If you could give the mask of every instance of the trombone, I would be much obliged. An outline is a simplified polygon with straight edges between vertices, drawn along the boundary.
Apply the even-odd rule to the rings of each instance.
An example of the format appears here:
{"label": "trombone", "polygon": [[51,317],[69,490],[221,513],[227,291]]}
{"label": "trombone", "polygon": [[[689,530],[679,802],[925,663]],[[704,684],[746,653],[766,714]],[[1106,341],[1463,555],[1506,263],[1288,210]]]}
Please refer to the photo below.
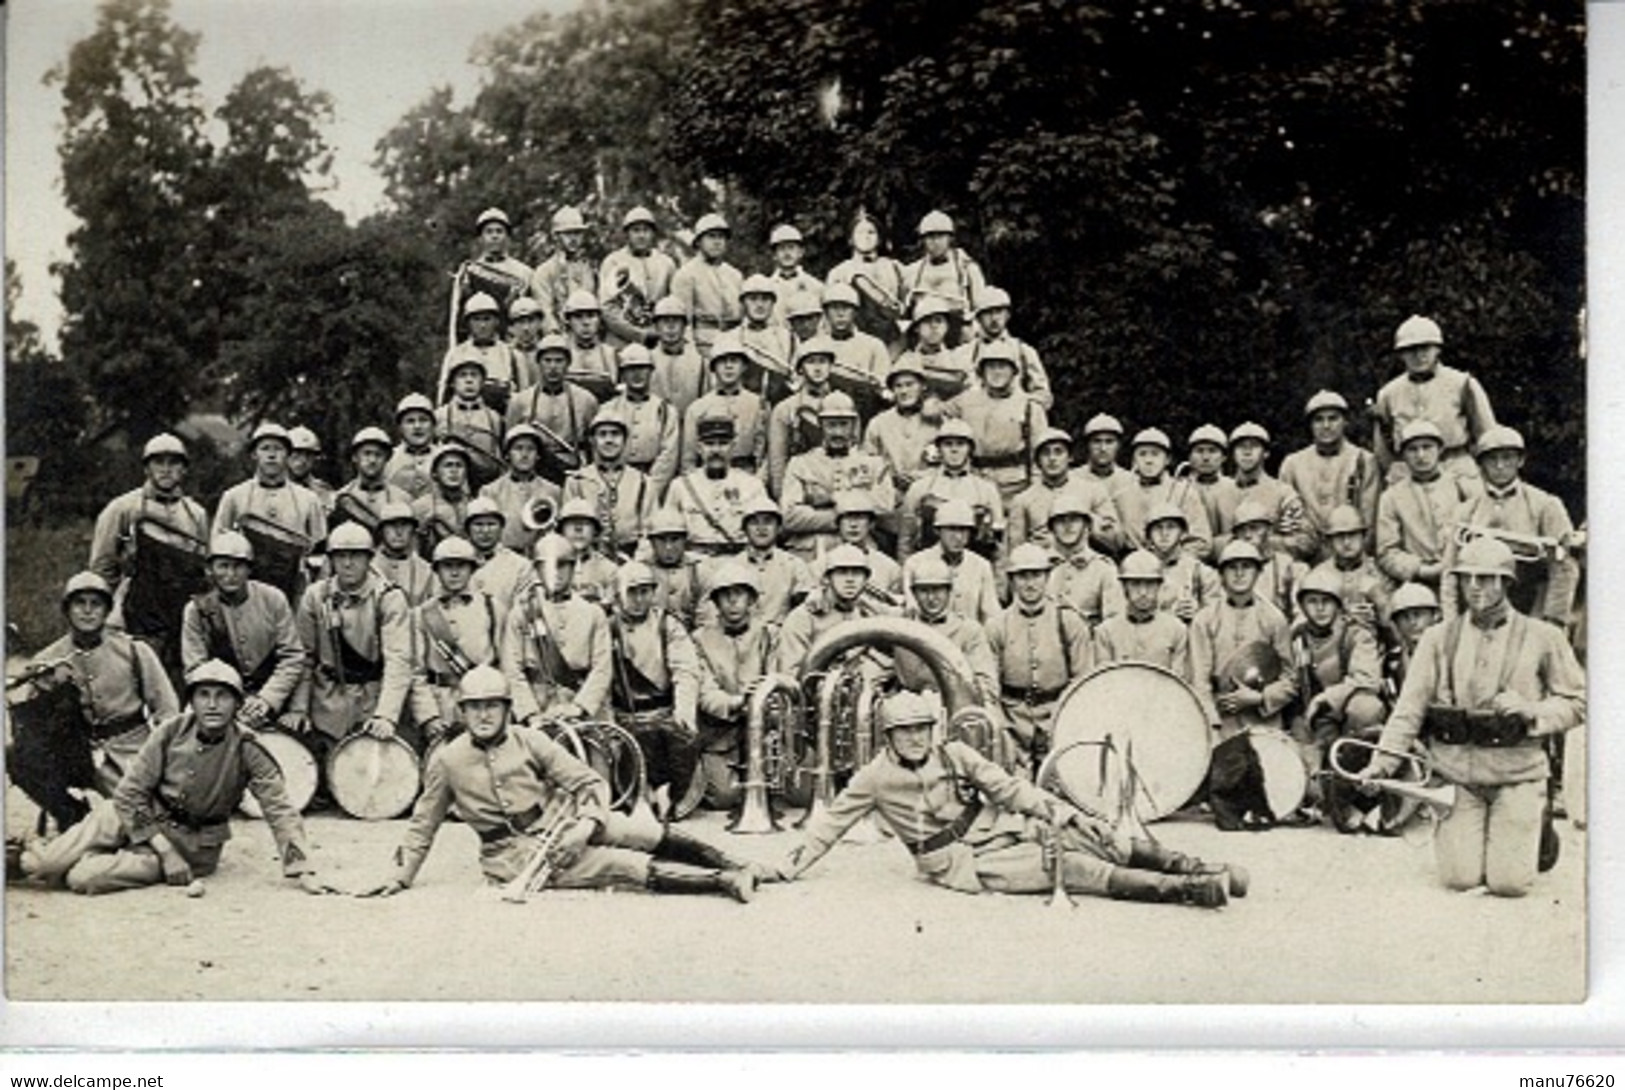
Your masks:
{"label": "trombone", "polygon": [[[1454,808],[1458,789],[1452,784],[1429,786],[1432,775],[1432,762],[1425,754],[1383,746],[1377,743],[1353,737],[1340,739],[1333,743],[1327,755],[1328,768],[1333,775],[1355,784],[1369,784],[1377,789],[1422,803],[1434,817],[1444,817]],[[1363,751],[1367,753],[1366,764],[1379,755],[1398,757],[1410,774],[1402,778],[1363,778],[1358,770],[1348,768],[1349,754],[1354,751]]]}

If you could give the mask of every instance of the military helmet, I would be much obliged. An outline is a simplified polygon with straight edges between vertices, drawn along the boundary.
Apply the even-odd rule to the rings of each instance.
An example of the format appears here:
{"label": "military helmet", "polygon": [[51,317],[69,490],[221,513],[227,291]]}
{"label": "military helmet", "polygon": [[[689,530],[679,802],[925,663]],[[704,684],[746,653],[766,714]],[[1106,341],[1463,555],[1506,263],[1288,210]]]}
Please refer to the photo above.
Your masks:
{"label": "military helmet", "polygon": [[1235,530],[1251,524],[1260,523],[1273,525],[1274,519],[1270,512],[1262,503],[1257,500],[1249,498],[1240,502],[1235,509],[1232,526]]}
{"label": "military helmet", "polygon": [[777,519],[782,523],[783,515],[779,506],[771,497],[764,494],[746,503],[741,511],[741,522],[757,516],[768,515]]}
{"label": "military helmet", "polygon": [[1073,489],[1062,489],[1053,502],[1046,524],[1052,527],[1057,520],[1067,517],[1081,517],[1092,524],[1092,512],[1086,498]]}
{"label": "military helmet", "polygon": [[378,523],[380,527],[395,522],[410,522],[416,527],[418,520],[410,504],[405,501],[391,501],[383,504],[379,511]]}
{"label": "military helmet", "polygon": [[771,231],[769,241],[770,248],[786,243],[800,243],[804,241],[802,233],[792,225],[782,224],[777,226]]}
{"label": "military helmet", "polygon": [[1183,509],[1177,504],[1167,501],[1151,505],[1145,517],[1144,529],[1148,532],[1153,525],[1161,521],[1178,521],[1184,529],[1189,530],[1189,520]]}
{"label": "military helmet", "polygon": [[1422,419],[1415,419],[1405,425],[1401,433],[1400,447],[1401,451],[1413,442],[1430,439],[1443,446],[1443,434],[1439,426],[1430,420]]}
{"label": "military helmet", "polygon": [[1256,440],[1267,447],[1270,443],[1270,437],[1268,432],[1262,425],[1249,421],[1239,425],[1230,433],[1229,443],[1232,447],[1245,440]]}
{"label": "military helmet", "polygon": [[977,297],[975,309],[977,314],[994,309],[1010,309],[1012,302],[1009,293],[1000,287],[989,286]]}
{"label": "military helmet", "polygon": [[581,289],[569,292],[562,312],[566,317],[579,313],[599,313],[601,309],[600,301],[594,293]]}
{"label": "military helmet", "polygon": [[596,507],[592,501],[583,497],[576,497],[565,502],[556,515],[555,524],[561,528],[567,521],[578,519],[590,521],[601,530],[603,525]]}
{"label": "military helmet", "polygon": [[1051,426],[1040,432],[1033,442],[1033,450],[1035,454],[1051,443],[1062,443],[1070,453],[1073,440],[1071,434],[1060,428]]}
{"label": "military helmet", "polygon": [[1346,399],[1338,392],[1326,390],[1320,390],[1308,400],[1305,410],[1305,416],[1312,416],[1316,413],[1323,410],[1334,410],[1347,414],[1350,408]]}
{"label": "military helmet", "polygon": [[632,343],[620,348],[617,359],[619,370],[623,372],[630,368],[640,367],[653,368],[654,364],[653,356],[649,349],[640,343]]}
{"label": "military helmet", "polygon": [[818,413],[819,419],[849,418],[857,419],[859,414],[852,398],[842,390],[835,390],[825,395],[820,402]]}
{"label": "military helmet", "polygon": [[953,234],[955,230],[954,224],[951,218],[943,212],[934,210],[925,215],[919,222],[916,233],[921,237],[932,234]]}
{"label": "military helmet", "polygon": [[519,438],[528,438],[532,440],[540,451],[544,445],[543,436],[539,430],[529,423],[521,423],[508,428],[503,439],[503,449],[506,454]]}
{"label": "military helmet", "polygon": [[1336,600],[1340,606],[1345,605],[1343,579],[1332,565],[1323,565],[1316,568],[1303,577],[1294,593],[1295,600],[1301,605],[1305,596],[1312,593],[1323,594]]}
{"label": "military helmet", "polygon": [[1328,516],[1324,531],[1326,537],[1352,533],[1364,533],[1368,528],[1364,518],[1359,510],[1349,504],[1343,504],[1336,507]]}
{"label": "military helmet", "polygon": [[804,290],[793,293],[785,304],[785,314],[787,318],[808,317],[818,317],[822,315],[823,309],[822,294]]}
{"label": "military helmet", "polygon": [[387,451],[393,448],[388,434],[381,428],[376,426],[366,426],[356,432],[349,445],[349,450],[352,454],[362,447],[370,444],[383,447]]}
{"label": "military helmet", "polygon": [[65,609],[73,597],[82,593],[94,593],[101,595],[108,608],[113,604],[113,594],[111,588],[102,576],[90,571],[82,571],[71,577],[66,583],[61,598],[61,605]]}
{"label": "military helmet", "polygon": [[291,453],[293,446],[291,438],[285,428],[278,424],[267,421],[260,424],[255,428],[250,438],[249,448],[253,449],[266,440],[273,440],[281,443],[287,451]]}
{"label": "military helmet", "polygon": [[459,442],[451,441],[446,441],[436,448],[430,456],[430,474],[435,473],[441,462],[450,457],[455,457],[462,460],[466,468],[470,460],[467,447]]}
{"label": "military helmet", "polygon": [[629,560],[618,567],[616,575],[619,593],[623,596],[632,589],[649,586],[658,586],[659,582],[652,568],[647,564],[638,560]]}
{"label": "military helmet", "polygon": [[538,359],[549,354],[558,354],[567,358],[572,355],[570,339],[559,333],[546,334],[538,341],[535,351]]}
{"label": "military helmet", "polygon": [[499,504],[493,499],[487,496],[479,496],[469,501],[467,505],[462,523],[465,528],[471,524],[477,517],[496,518],[506,524],[507,516]]}
{"label": "military helmet", "polygon": [[197,687],[207,684],[212,684],[222,686],[231,690],[240,701],[245,695],[241,674],[233,666],[217,658],[212,658],[197,665],[184,675],[185,698],[189,703]]}
{"label": "military helmet", "polygon": [[1522,452],[1526,449],[1524,440],[1520,433],[1513,428],[1502,425],[1497,425],[1486,430],[1476,443],[1475,456],[1480,457],[1488,453],[1499,450],[1514,450]]}
{"label": "military helmet", "polygon": [[975,514],[971,504],[963,499],[950,499],[940,504],[935,519],[935,524],[938,529],[958,527],[972,530],[975,525]]}
{"label": "military helmet", "polygon": [[460,537],[448,537],[437,544],[433,550],[431,564],[434,568],[445,563],[461,562],[477,567],[479,563],[479,558],[474,546],[467,539]]}
{"label": "military helmet", "polygon": [[252,563],[253,559],[253,548],[246,536],[236,531],[222,531],[215,534],[210,540],[207,557],[210,561],[217,559],[229,559]]}
{"label": "military helmet", "polygon": [[1452,575],[1498,575],[1510,580],[1516,578],[1516,559],[1510,547],[1504,542],[1491,536],[1482,536],[1473,539],[1461,547],[1450,571]]}
{"label": "military helmet", "polygon": [[511,229],[511,222],[508,216],[502,209],[495,207],[488,207],[478,215],[475,226],[476,232],[481,231],[486,224],[493,222],[500,223],[503,227]]}
{"label": "military helmet", "polygon": [[978,374],[988,365],[994,363],[1002,363],[1019,370],[1020,362],[1019,355],[1014,342],[1008,339],[1002,339],[982,346],[977,357],[976,363]]}
{"label": "military helmet", "polygon": [[836,345],[832,339],[821,334],[810,338],[798,346],[794,358],[794,367],[799,371],[803,364],[808,358],[818,356],[827,357],[832,363],[836,355]]}
{"label": "military helmet", "polygon": [[693,239],[697,242],[702,236],[713,232],[730,233],[730,227],[726,220],[720,215],[716,213],[707,213],[699,218],[695,223],[693,229]]}
{"label": "military helmet", "polygon": [[900,727],[927,724],[934,726],[938,723],[937,707],[929,698],[911,691],[903,690],[894,693],[883,700],[878,710],[879,727],[884,733]]}
{"label": "military helmet", "polygon": [[1167,434],[1161,429],[1152,427],[1144,429],[1136,433],[1130,447],[1150,446],[1159,447],[1165,451],[1171,452],[1174,448]]}
{"label": "military helmet", "polygon": [[614,408],[607,408],[599,411],[593,418],[586,428],[588,436],[594,435],[603,428],[612,428],[619,429],[624,436],[630,434],[629,422],[621,412]]}
{"label": "military helmet", "polygon": [[886,375],[886,383],[889,388],[896,378],[906,375],[911,375],[919,379],[923,382],[926,376],[924,369],[918,362],[918,358],[911,353],[905,353],[892,363]]}
{"label": "military helmet", "polygon": [[847,283],[828,284],[823,293],[822,306],[826,309],[833,305],[846,305],[854,307],[859,306],[860,302],[857,290],[851,285]]}
{"label": "military helmet", "polygon": [[728,357],[739,357],[749,360],[749,354],[740,338],[735,333],[722,333],[713,341],[709,363],[712,367],[721,359]]}
{"label": "military helmet", "polygon": [[915,563],[909,574],[908,581],[911,589],[916,590],[922,587],[952,587],[953,579],[952,573],[945,561],[939,557],[931,554],[923,554]]}
{"label": "military helmet", "polygon": [[665,317],[675,317],[687,320],[690,316],[686,306],[678,299],[669,295],[662,298],[655,303],[652,312],[652,316],[657,319]]}
{"label": "military helmet", "polygon": [[1440,610],[1439,602],[1433,591],[1425,585],[1414,582],[1406,582],[1395,590],[1388,603],[1388,615],[1390,622],[1401,613],[1413,609],[1424,609]]}
{"label": "military helmet", "polygon": [[177,457],[185,461],[189,461],[188,451],[181,439],[171,433],[161,433],[150,438],[143,447],[142,456],[143,463],[156,457],[164,456]]}
{"label": "military helmet", "polygon": [[485,359],[476,348],[469,346],[464,346],[457,349],[449,362],[448,375],[454,377],[464,369],[477,369],[484,378],[488,371]]}
{"label": "military helmet", "polygon": [[1053,558],[1049,552],[1035,543],[1025,542],[1012,550],[1007,567],[1008,573],[1012,575],[1021,572],[1047,572],[1053,567]]}
{"label": "military helmet", "polygon": [[955,313],[955,309],[947,300],[937,296],[925,296],[915,303],[909,320],[911,327],[917,325],[931,317],[945,317]]}
{"label": "military helmet", "polygon": [[1393,347],[1396,351],[1418,346],[1443,344],[1442,331],[1438,324],[1431,319],[1418,315],[1412,315],[1403,321],[1396,330]]}
{"label": "military helmet", "polygon": [[933,444],[940,444],[947,440],[960,440],[970,443],[974,447],[976,443],[976,433],[969,423],[959,418],[950,418],[943,423],[931,440]]}
{"label": "military helmet", "polygon": [[1151,552],[1141,549],[1129,553],[1120,564],[1118,575],[1120,581],[1148,581],[1163,582],[1165,575],[1162,562]]}
{"label": "military helmet", "polygon": [[621,225],[623,230],[639,224],[646,224],[653,227],[658,227],[658,222],[654,214],[647,208],[640,205],[632,208],[623,215]]}
{"label": "military helmet", "polygon": [[870,491],[861,487],[839,491],[834,497],[836,517],[854,514],[864,514],[872,517],[878,515],[878,507]]}
{"label": "military helmet", "polygon": [[1228,447],[1228,440],[1222,429],[1212,424],[1204,424],[1192,431],[1188,440],[1188,449],[1194,449],[1198,444],[1207,443],[1222,448]]}
{"label": "military helmet", "polygon": [[484,292],[476,292],[463,302],[462,312],[465,317],[471,317],[475,315],[487,313],[500,315],[501,311],[500,306],[494,297]]}
{"label": "military helmet", "polygon": [[402,417],[411,412],[423,412],[432,416],[434,412],[434,404],[426,395],[419,393],[411,393],[404,396],[397,404],[395,412],[395,419],[399,422]]}
{"label": "military helmet", "polygon": [[832,549],[825,555],[824,564],[826,574],[843,569],[860,569],[867,572],[872,570],[871,562],[865,552],[854,545],[842,544]]}
{"label": "military helmet", "polygon": [[1231,563],[1248,562],[1261,567],[1263,559],[1257,548],[1249,542],[1234,540],[1225,545],[1218,558],[1217,567],[1221,570]]}
{"label": "military helmet", "polygon": [[1094,434],[1103,433],[1115,434],[1120,437],[1125,433],[1125,429],[1119,420],[1110,414],[1098,413],[1091,417],[1086,423],[1083,433],[1086,440]]}
{"label": "military helmet", "polygon": [[507,678],[502,671],[491,665],[481,664],[468,670],[459,681],[457,700],[458,704],[486,701],[512,702]]}
{"label": "military helmet", "polygon": [[574,549],[570,542],[558,533],[549,533],[538,537],[531,549],[531,558],[533,562],[557,565],[573,565],[577,562]]}
{"label": "military helmet", "polygon": [[753,295],[763,295],[770,296],[776,299],[778,295],[778,289],[771,278],[759,273],[744,277],[738,294],[740,299]]}
{"label": "military helmet", "polygon": [[363,552],[371,554],[375,551],[375,544],[372,535],[366,528],[355,522],[347,522],[331,530],[327,539],[327,553],[330,555],[341,552]]}
{"label": "military helmet", "polygon": [[645,533],[650,537],[663,536],[687,536],[689,532],[686,516],[672,507],[662,507],[651,516]]}
{"label": "military helmet", "polygon": [[708,596],[714,600],[724,590],[741,587],[749,590],[755,598],[759,598],[761,594],[760,580],[754,569],[748,565],[735,561],[729,561],[724,564],[712,578]]}
{"label": "military helmet", "polygon": [[573,206],[561,206],[553,215],[551,221],[551,229],[554,233],[572,231],[585,231],[588,227],[580,211]]}
{"label": "military helmet", "polygon": [[522,295],[510,304],[508,314],[510,321],[516,321],[529,317],[538,317],[544,315],[544,311],[540,303],[532,297]]}

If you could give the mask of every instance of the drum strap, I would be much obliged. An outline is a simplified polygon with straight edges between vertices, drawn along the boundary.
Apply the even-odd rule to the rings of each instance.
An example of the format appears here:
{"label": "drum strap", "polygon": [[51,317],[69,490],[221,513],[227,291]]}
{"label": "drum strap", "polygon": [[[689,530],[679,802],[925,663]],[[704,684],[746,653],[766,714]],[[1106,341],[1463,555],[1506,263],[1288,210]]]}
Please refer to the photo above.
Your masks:
{"label": "drum strap", "polygon": [[579,688],[586,675],[586,671],[577,671],[565,660],[549,626],[544,623],[538,625],[539,607],[532,598],[527,604],[527,625],[537,652],[538,668],[543,678],[551,685],[575,689]]}
{"label": "drum strap", "polygon": [[224,607],[216,590],[195,596],[192,600],[203,623],[207,647],[211,656],[231,665],[242,676],[245,691],[253,695],[268,682],[275,669],[276,661],[274,654],[267,654],[251,671],[246,669],[236,652]]}
{"label": "drum strap", "polygon": [[666,686],[661,687],[635,666],[626,651],[621,620],[618,615],[611,617],[611,631],[614,660],[614,672],[621,691],[617,694],[624,703],[623,710],[636,712],[668,707],[675,692],[675,683],[670,674],[668,648],[667,617],[663,612],[655,611],[650,618],[657,627],[662,666],[668,677]]}

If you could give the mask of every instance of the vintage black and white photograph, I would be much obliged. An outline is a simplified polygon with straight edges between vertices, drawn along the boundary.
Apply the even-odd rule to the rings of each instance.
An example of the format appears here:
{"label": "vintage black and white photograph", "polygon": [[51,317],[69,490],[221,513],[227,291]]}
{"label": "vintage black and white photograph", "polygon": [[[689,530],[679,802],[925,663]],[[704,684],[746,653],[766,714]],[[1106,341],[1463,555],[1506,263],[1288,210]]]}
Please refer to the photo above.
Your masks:
{"label": "vintage black and white photograph", "polygon": [[761,1004],[1579,1004],[1587,1000],[1587,8],[1577,0],[67,0],[6,6],[5,996],[13,1001],[509,1001]]}

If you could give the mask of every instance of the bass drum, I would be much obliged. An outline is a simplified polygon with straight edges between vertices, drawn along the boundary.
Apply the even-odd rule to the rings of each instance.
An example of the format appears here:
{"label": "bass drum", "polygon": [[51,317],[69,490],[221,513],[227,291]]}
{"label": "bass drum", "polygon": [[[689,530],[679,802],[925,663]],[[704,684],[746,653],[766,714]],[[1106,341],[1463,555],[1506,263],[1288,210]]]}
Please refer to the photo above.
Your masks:
{"label": "bass drum", "polygon": [[365,820],[389,820],[406,812],[415,800],[420,788],[419,760],[411,746],[399,738],[380,739],[367,734],[352,734],[334,746],[327,759],[328,787],[335,801],[348,815]]}
{"label": "bass drum", "polygon": [[1121,662],[1104,666],[1071,685],[1058,702],[1050,728],[1054,772],[1077,798],[1100,800],[1106,813],[1115,813],[1120,792],[1133,794],[1133,814],[1142,822],[1151,822],[1175,812],[1195,796],[1206,776],[1210,755],[1210,727],[1198,696],[1188,684],[1172,672],[1149,663]]}
{"label": "bass drum", "polygon": [[[318,772],[316,760],[307,747],[295,737],[278,731],[266,731],[257,734],[254,739],[272,758],[282,772],[285,793],[296,810],[303,812],[310,804],[316,792],[318,781]],[[248,817],[258,818],[263,816],[258,800],[251,794],[245,792],[238,809]]]}
{"label": "bass drum", "polygon": [[1265,798],[1275,819],[1281,821],[1298,809],[1306,797],[1309,785],[1308,774],[1298,747],[1284,731],[1267,727],[1252,727],[1244,732],[1258,759],[1263,778]]}

